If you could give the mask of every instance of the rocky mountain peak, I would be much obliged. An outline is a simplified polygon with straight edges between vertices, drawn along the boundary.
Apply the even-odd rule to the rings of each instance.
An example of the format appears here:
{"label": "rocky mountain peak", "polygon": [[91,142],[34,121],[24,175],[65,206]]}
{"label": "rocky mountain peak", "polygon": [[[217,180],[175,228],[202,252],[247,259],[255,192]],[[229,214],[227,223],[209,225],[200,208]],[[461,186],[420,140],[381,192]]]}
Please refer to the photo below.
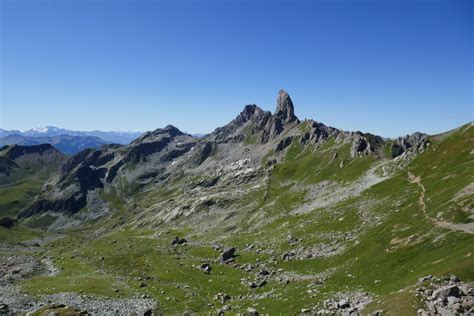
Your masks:
{"label": "rocky mountain peak", "polygon": [[280,89],[279,94],[277,100],[277,105],[275,113],[275,116],[280,119],[285,123],[296,121],[297,119],[294,113],[294,108],[293,103],[289,95],[286,91]]}
{"label": "rocky mountain peak", "polygon": [[167,132],[173,137],[180,135],[184,135],[184,133],[176,127],[172,125],[167,125],[163,130]]}
{"label": "rocky mountain peak", "polygon": [[157,140],[155,139],[165,137],[169,137],[173,138],[178,136],[185,135],[184,133],[174,126],[172,125],[167,125],[166,127],[162,128],[155,129],[154,131],[149,131],[145,133],[133,141],[132,142],[131,144],[138,144],[143,142],[147,142]]}
{"label": "rocky mountain peak", "polygon": [[251,105],[246,105],[243,110],[236,119],[239,123],[244,123],[250,120],[254,117],[259,117],[265,115],[265,110],[264,112],[261,108],[254,104],[249,104]]}

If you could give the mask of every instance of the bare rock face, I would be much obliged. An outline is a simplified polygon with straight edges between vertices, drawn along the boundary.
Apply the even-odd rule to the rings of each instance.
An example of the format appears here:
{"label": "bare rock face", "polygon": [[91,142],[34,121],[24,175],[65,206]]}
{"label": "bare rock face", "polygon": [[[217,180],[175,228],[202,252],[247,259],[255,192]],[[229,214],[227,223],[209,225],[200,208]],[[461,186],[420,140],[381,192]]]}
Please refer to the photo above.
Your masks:
{"label": "bare rock face", "polygon": [[350,154],[352,158],[358,157],[359,156],[375,154],[380,153],[381,150],[384,144],[384,140],[379,136],[368,133],[355,132],[351,132],[347,134],[352,143],[350,150]]}
{"label": "bare rock face", "polygon": [[268,122],[265,128],[264,133],[264,140],[267,141],[271,139],[276,138],[284,129],[284,127],[280,119],[279,120],[276,116],[272,116],[270,120]]}
{"label": "bare rock face", "polygon": [[127,175],[131,181],[145,181],[150,178],[163,175],[158,170],[163,170],[175,159],[189,152],[195,144],[195,139],[191,136],[183,133],[174,126],[169,125],[162,129],[158,129],[146,133],[127,146],[107,145],[99,149],[87,149],[71,157],[64,162],[61,169],[61,176],[49,190],[45,191],[29,206],[18,214],[19,217],[27,217],[49,211],[71,215],[87,207],[89,202],[88,197],[92,196],[96,190],[109,186],[114,185],[114,180],[126,166],[133,166],[138,171],[132,175]]}
{"label": "bare rock face", "polygon": [[280,89],[279,94],[277,100],[277,107],[274,115],[284,123],[288,123],[293,122],[298,120],[294,113],[294,108],[293,103],[290,97],[286,91]]}
{"label": "bare rock face", "polygon": [[[246,105],[241,113],[232,121],[228,124],[215,130],[210,136],[218,143],[238,143],[244,141],[250,134],[255,142],[262,143],[268,143],[276,138],[288,127],[290,128],[299,123],[299,119],[295,116],[293,103],[287,92],[280,90],[277,100],[277,106],[274,114],[263,110],[255,104]],[[246,131],[241,131],[244,126]]]}
{"label": "bare rock face", "polygon": [[[127,145],[105,145],[98,149],[87,149],[68,158],[60,158],[58,177],[54,177],[35,199],[19,213],[19,217],[27,217],[49,211],[70,215],[74,215],[81,210],[97,213],[98,207],[90,201],[100,201],[99,191],[112,189],[122,196],[127,197],[147,186],[163,186],[182,176],[212,173],[205,179],[188,185],[193,188],[208,189],[220,185],[244,183],[263,176],[259,170],[261,160],[267,169],[284,160],[288,149],[293,144],[303,146],[305,150],[315,151],[332,138],[336,144],[350,144],[350,154],[352,158],[370,155],[382,155],[384,146],[388,143],[379,136],[360,132],[348,132],[311,120],[299,121],[295,115],[293,102],[286,91],[280,90],[277,99],[276,109],[273,114],[253,104],[246,105],[241,113],[233,120],[224,126],[205,136],[197,138],[182,132],[172,125],[145,133]],[[0,150],[0,174],[7,174],[22,162],[28,163],[41,157],[56,157],[47,153],[56,150],[49,145],[42,145],[36,148],[15,148],[5,147]],[[411,150],[427,136],[423,134],[416,133],[398,141],[394,156]],[[229,170],[230,166],[241,161],[252,161],[252,166],[242,166],[235,170]],[[218,174],[219,170],[234,175],[232,179]],[[209,208],[212,204],[202,201],[196,204]],[[105,201],[99,204],[100,210],[106,210]],[[196,209],[187,207],[186,212],[191,213]],[[29,152],[35,150],[31,160]],[[344,167],[344,161],[340,161],[339,166]],[[18,157],[14,162],[10,157]],[[4,157],[6,153],[11,156]]]}
{"label": "bare rock face", "polygon": [[59,167],[63,163],[66,158],[66,156],[49,144],[42,144],[38,145],[27,146],[17,145],[4,146],[0,150],[0,157],[2,157],[2,165],[10,165],[10,169],[15,166],[26,167],[31,167],[43,164],[52,165]]}
{"label": "bare rock face", "polygon": [[286,91],[280,89],[277,99],[277,106],[275,112],[265,123],[266,123],[262,133],[262,141],[267,142],[272,139],[276,138],[286,127],[292,123],[299,123],[298,119],[294,113],[294,106],[292,101],[290,97]]}
{"label": "bare rock face", "polygon": [[415,132],[415,133],[401,137],[395,140],[391,146],[391,150],[392,158],[397,157],[410,150],[414,151],[418,151],[423,150],[428,142],[428,135],[419,132]]}

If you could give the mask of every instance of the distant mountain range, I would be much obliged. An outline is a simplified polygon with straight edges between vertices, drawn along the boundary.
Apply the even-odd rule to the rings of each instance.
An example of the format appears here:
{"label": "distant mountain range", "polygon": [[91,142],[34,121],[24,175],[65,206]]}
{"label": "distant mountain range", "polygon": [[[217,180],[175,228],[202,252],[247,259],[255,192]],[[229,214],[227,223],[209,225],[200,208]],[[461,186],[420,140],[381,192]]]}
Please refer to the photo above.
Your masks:
{"label": "distant mountain range", "polygon": [[100,138],[91,136],[74,136],[68,135],[46,136],[25,136],[17,134],[13,134],[4,137],[0,137],[0,146],[11,145],[20,145],[27,146],[45,144],[50,144],[65,154],[72,155],[85,149],[90,148],[98,148],[105,144],[110,143]]}
{"label": "distant mountain range", "polygon": [[75,131],[61,128],[53,126],[39,126],[41,127],[36,127],[23,132],[16,130],[10,130],[0,129],[0,137],[3,137],[15,134],[17,135],[33,137],[49,137],[62,135],[79,136],[86,136],[97,137],[103,140],[108,143],[128,144],[143,133],[139,131],[100,131],[96,130],[92,131]]}
{"label": "distant mountain range", "polygon": [[112,143],[127,144],[143,133],[139,132],[102,131],[74,131],[52,126],[45,126],[41,127],[36,127],[26,131],[22,132],[18,130],[8,130],[0,129],[0,146],[11,145],[36,145],[48,143],[52,145],[63,153],[72,155],[87,148],[98,148],[103,145]]}

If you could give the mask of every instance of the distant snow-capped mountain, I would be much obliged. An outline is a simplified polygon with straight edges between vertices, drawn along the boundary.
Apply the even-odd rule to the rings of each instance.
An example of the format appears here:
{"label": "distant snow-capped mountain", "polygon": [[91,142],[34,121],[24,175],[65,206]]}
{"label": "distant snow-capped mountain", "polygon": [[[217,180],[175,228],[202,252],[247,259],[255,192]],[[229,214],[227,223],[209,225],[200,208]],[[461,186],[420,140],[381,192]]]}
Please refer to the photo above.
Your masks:
{"label": "distant snow-capped mountain", "polygon": [[67,134],[63,132],[66,132],[67,130],[58,127],[52,126],[36,126],[24,132],[23,131],[23,135],[28,136],[33,136],[39,134],[43,136],[49,134],[49,135],[54,134]]}
{"label": "distant snow-capped mountain", "polygon": [[90,136],[74,136],[70,135],[42,136],[26,136],[18,134],[11,134],[6,136],[0,137],[0,146],[11,145],[17,145],[30,146],[44,144],[50,144],[63,153],[69,155],[73,155],[76,153],[88,148],[98,148],[105,144],[109,143],[101,138]]}
{"label": "distant snow-capped mountain", "polygon": [[30,129],[26,131],[22,132],[18,130],[8,130],[0,129],[0,137],[3,137],[15,134],[18,135],[32,137],[52,137],[61,135],[78,136],[88,136],[101,138],[103,140],[108,143],[112,143],[127,144],[142,134],[142,132],[134,131],[100,131],[96,130],[92,131],[77,131],[69,130],[53,126],[39,126]]}

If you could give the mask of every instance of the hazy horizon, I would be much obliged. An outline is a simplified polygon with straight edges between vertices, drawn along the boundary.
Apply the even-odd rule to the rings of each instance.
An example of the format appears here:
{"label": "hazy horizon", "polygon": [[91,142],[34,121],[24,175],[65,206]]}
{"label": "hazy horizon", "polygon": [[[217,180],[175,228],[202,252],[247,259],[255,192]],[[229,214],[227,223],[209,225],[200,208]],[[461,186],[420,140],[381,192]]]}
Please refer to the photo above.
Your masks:
{"label": "hazy horizon", "polygon": [[[166,125],[171,125],[177,127],[181,131],[187,134],[194,135],[206,135],[213,132],[214,129],[210,131],[206,132],[191,132],[173,124],[167,124],[165,125],[156,127],[156,128],[148,130],[114,130],[92,129],[86,129],[88,130],[80,129],[73,129],[61,126],[54,126],[50,125],[40,126],[35,126],[31,128],[25,129],[14,129],[16,128],[9,129],[5,129],[0,127],[0,130],[6,130],[8,131],[17,130],[23,133],[30,131],[37,128],[52,127],[78,132],[106,132],[129,133],[144,133],[158,129],[166,127]],[[389,139],[394,139],[399,137],[403,137],[411,134],[415,132],[427,133],[421,130],[417,130],[412,132],[398,135],[394,136],[389,136],[377,134],[376,135]],[[442,131],[438,133],[427,134],[431,135],[435,135],[445,133],[467,124],[473,123],[472,120],[460,124],[460,125],[450,129]],[[344,130],[347,131],[359,131],[365,133],[370,133],[372,132],[361,130]],[[332,127],[339,128],[336,126],[330,126]],[[331,125],[325,124],[329,126]],[[218,126],[217,128],[222,126]]]}
{"label": "hazy horizon", "polygon": [[55,126],[71,130],[132,131],[153,130],[170,124],[190,133],[208,133],[232,120],[248,104],[255,104],[273,113],[279,88],[287,90],[294,102],[296,115],[301,119],[309,118],[345,130],[358,130],[392,138],[418,131],[433,134],[448,131],[474,119],[473,84],[472,1],[391,1],[380,3],[369,1],[307,2],[265,1],[207,2],[179,1],[120,1],[112,3],[105,1],[6,1],[1,1],[1,65],[0,128],[26,130],[36,126]]}

